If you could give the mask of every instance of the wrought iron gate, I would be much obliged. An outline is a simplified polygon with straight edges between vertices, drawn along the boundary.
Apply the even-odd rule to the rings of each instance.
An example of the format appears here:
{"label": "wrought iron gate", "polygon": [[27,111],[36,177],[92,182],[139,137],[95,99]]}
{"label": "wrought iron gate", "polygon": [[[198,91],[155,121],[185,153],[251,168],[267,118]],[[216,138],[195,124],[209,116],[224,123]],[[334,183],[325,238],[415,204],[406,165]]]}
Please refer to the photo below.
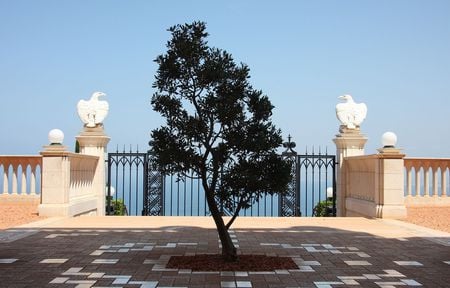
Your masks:
{"label": "wrought iron gate", "polygon": [[[117,152],[108,154],[107,215],[153,215],[176,216],[191,216],[210,215],[200,180],[195,177],[181,178],[174,175],[164,175],[160,172],[152,169],[148,153],[130,152]],[[264,197],[249,208],[241,211],[240,216],[280,216],[285,217],[314,216],[317,208],[326,209],[325,214],[329,216],[336,216],[336,186],[335,175],[336,159],[335,155],[307,153],[299,155],[294,150],[295,144],[289,135],[289,141],[283,144],[287,151],[281,153],[283,157],[292,163],[292,181],[289,185],[288,190],[283,196],[273,195]],[[221,209],[224,215],[228,214],[227,210]],[[332,191],[332,195],[327,196],[327,192]]]}
{"label": "wrought iron gate", "polygon": [[[336,172],[336,155],[322,154],[320,150],[318,154],[314,154],[314,149],[311,154],[299,154],[294,150],[296,143],[291,141],[291,136],[289,136],[287,141],[283,145],[286,149],[282,154],[283,157],[292,163],[292,172],[293,177],[286,194],[280,198],[279,206],[280,216],[316,216],[319,208],[326,210],[321,215],[332,216],[336,217],[336,182],[335,178]],[[330,193],[331,191],[331,195],[326,195]]]}
{"label": "wrought iron gate", "polygon": [[150,168],[149,153],[129,152],[117,152],[113,153],[108,153],[107,169],[106,215],[164,215],[163,207],[164,187],[164,176],[159,172]]}

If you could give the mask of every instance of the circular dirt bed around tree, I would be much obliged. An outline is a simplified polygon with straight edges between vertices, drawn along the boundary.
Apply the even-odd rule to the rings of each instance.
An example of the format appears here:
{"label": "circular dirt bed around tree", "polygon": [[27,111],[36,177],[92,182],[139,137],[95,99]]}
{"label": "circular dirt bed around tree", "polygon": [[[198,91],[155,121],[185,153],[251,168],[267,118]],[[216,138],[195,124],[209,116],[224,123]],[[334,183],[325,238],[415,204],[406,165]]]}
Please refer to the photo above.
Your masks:
{"label": "circular dirt bed around tree", "polygon": [[281,270],[298,269],[298,267],[290,257],[280,257],[260,255],[239,255],[239,260],[235,262],[225,262],[221,255],[211,254],[198,254],[200,255],[188,256],[172,256],[167,264],[167,268],[176,269],[190,269],[193,271],[270,271]]}

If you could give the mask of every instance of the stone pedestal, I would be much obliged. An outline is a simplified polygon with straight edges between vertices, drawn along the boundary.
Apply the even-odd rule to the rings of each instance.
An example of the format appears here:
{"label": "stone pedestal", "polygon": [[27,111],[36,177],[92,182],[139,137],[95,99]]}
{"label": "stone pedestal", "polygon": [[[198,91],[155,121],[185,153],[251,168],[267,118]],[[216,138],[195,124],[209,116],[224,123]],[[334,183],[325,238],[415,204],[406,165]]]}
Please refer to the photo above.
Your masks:
{"label": "stone pedestal", "polygon": [[44,150],[40,153],[43,157],[42,162],[42,184],[41,203],[38,208],[39,212],[39,215],[46,216],[68,216],[69,191],[70,179],[70,161],[68,157],[70,153],[66,148],[66,146],[58,145],[50,145],[48,146],[44,146]]}
{"label": "stone pedestal", "polygon": [[105,176],[105,154],[107,151],[107,145],[111,139],[104,133],[103,125],[100,124],[93,128],[85,127],[84,126],[83,130],[76,138],[79,144],[80,150],[80,154],[91,155],[99,157],[99,159],[95,175],[93,186],[98,196],[97,211],[97,215],[105,215],[105,187],[106,183]]}
{"label": "stone pedestal", "polygon": [[378,150],[379,165],[380,169],[379,182],[380,187],[379,198],[377,204],[377,218],[401,219],[405,219],[407,215],[407,212],[405,204],[404,189],[404,160],[405,154],[401,153],[400,149],[392,148],[382,148]]}
{"label": "stone pedestal", "polygon": [[345,184],[345,175],[343,175],[343,165],[345,165],[344,158],[352,156],[361,156],[365,154],[364,147],[368,139],[361,133],[359,128],[355,129],[349,129],[344,126],[340,126],[340,134],[337,134],[333,141],[336,146],[336,153],[338,165],[337,164],[336,187],[336,215],[340,217],[345,216]]}

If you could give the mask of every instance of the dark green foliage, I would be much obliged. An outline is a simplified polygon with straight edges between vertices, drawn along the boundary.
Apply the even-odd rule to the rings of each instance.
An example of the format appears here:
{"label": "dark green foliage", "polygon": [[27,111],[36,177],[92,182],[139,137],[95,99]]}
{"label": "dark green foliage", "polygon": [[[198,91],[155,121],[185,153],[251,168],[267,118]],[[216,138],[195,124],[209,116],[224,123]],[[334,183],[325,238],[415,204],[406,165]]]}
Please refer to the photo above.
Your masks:
{"label": "dark green foliage", "polygon": [[[106,196],[107,201],[106,201],[108,205],[108,199],[110,199],[110,205],[112,214],[116,216],[123,216],[128,214],[126,206],[124,203],[125,202],[121,199],[114,199],[113,196]],[[107,205],[106,205],[107,207],[109,206]]]}
{"label": "dark green foliage", "polygon": [[80,146],[78,141],[76,141],[75,144],[75,153],[80,153]]}
{"label": "dark green foliage", "polygon": [[321,201],[317,203],[313,210],[313,216],[318,217],[331,217],[333,214],[333,203],[331,198],[329,198],[329,199]]}
{"label": "dark green foliage", "polygon": [[123,200],[121,199],[116,199],[118,200],[113,200],[112,199],[111,204],[114,208],[114,215],[118,215],[122,216],[127,215],[127,210]]}
{"label": "dark green foliage", "polygon": [[[282,142],[281,132],[271,123],[273,105],[261,91],[253,89],[249,82],[249,68],[243,64],[236,64],[230,54],[220,49],[209,47],[206,40],[207,36],[205,22],[195,22],[191,24],[177,25],[170,28],[172,38],[167,44],[167,52],[159,56],[155,60],[159,67],[155,79],[154,86],[157,90],[153,95],[151,103],[154,110],[160,113],[166,120],[166,125],[152,131],[151,150],[156,165],[165,172],[189,175],[192,170],[201,178],[211,213],[219,228],[221,220],[217,206],[217,199],[221,199],[227,209],[237,214],[241,208],[249,207],[252,202],[258,201],[263,194],[284,193],[290,180],[290,166],[275,152]],[[233,218],[226,228],[232,224]]]}

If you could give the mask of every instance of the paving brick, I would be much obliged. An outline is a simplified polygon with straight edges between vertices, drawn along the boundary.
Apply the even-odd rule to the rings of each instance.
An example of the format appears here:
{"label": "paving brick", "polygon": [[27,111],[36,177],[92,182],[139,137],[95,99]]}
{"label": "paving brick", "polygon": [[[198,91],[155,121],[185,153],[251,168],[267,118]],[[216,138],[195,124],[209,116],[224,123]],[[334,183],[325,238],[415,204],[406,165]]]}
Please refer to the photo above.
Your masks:
{"label": "paving brick", "polygon": [[[403,228],[398,224],[361,218],[310,219],[306,218],[238,218],[233,229],[235,242],[240,244],[239,252],[245,254],[262,254],[294,257],[302,268],[297,270],[283,270],[258,273],[245,271],[237,272],[231,271],[213,274],[165,269],[166,262],[174,255],[192,255],[204,253],[220,253],[217,235],[211,219],[203,217],[122,217],[82,217],[63,220],[52,227],[41,228],[16,240],[0,243],[0,282],[3,287],[40,287],[58,285],[86,287],[95,281],[95,286],[172,287],[224,287],[223,282],[232,287],[309,287],[332,285],[327,283],[342,283],[333,287],[351,286],[376,287],[383,283],[402,283],[402,285],[430,287],[445,287],[450,281],[449,267],[450,263],[449,247],[443,244],[450,239],[450,235],[426,235],[428,239],[424,238],[423,232],[414,232],[410,226]],[[433,237],[446,240],[441,242],[431,241]]]}

